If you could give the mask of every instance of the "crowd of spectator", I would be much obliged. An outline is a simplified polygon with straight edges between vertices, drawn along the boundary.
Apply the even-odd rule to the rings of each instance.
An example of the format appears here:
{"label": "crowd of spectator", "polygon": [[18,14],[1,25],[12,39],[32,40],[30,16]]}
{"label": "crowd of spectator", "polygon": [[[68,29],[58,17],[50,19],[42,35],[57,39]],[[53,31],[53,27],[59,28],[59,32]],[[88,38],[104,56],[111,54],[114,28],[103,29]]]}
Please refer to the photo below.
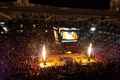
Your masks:
{"label": "crowd of spectator", "polygon": [[[2,32],[0,35],[0,78],[1,80],[5,78],[8,80],[30,80],[34,79],[43,80],[66,80],[70,79],[71,80],[76,79],[76,80],[80,79],[84,79],[86,80],[90,79],[99,80],[103,80],[108,79],[113,80],[119,78],[118,74],[119,74],[120,69],[119,68],[119,62],[118,58],[120,57],[120,46],[119,48],[120,43],[120,39],[119,26],[116,24],[111,23],[113,22],[100,22],[102,23],[92,25],[92,23],[90,22],[85,21],[85,22],[70,23],[62,22],[53,22],[45,23],[47,22],[42,22],[38,24],[29,23],[13,24],[8,27],[7,26],[8,30],[7,34]],[[51,50],[55,48],[56,49],[55,45],[52,44],[54,44],[53,27],[59,28],[60,26],[67,27],[75,27],[80,28],[80,41],[81,47],[85,47],[87,45],[83,44],[89,42],[90,38],[92,39],[96,48],[96,53],[104,53],[105,58],[108,58],[108,60],[115,60],[118,62],[116,63],[112,62],[108,64],[94,64],[86,66],[78,65],[79,64],[67,65],[58,67],[54,67],[42,69],[38,70],[34,72],[33,68],[30,66],[35,63],[32,56],[36,56],[39,54],[41,46],[43,45],[43,43],[49,44],[48,46],[50,49],[52,45],[53,46]],[[93,35],[89,30],[92,27],[96,27],[96,30]],[[2,27],[0,25],[0,31],[3,31]],[[97,52],[100,51],[101,49],[101,52]]]}
{"label": "crowd of spectator", "polygon": [[[21,67],[23,68],[22,70],[20,69],[15,70],[15,73],[14,73],[7,78],[10,80],[22,80],[20,79],[25,80],[74,80],[72,79],[77,80],[90,80],[88,79],[97,80],[107,80],[105,79],[114,80],[119,80],[119,78],[120,68],[119,70],[120,64],[118,63],[111,63],[107,64],[99,63],[96,64],[92,63],[87,65],[75,64],[71,64],[62,66],[54,67],[44,68],[40,68],[35,70],[31,69],[29,66],[25,66]],[[29,67],[28,69],[25,68]]]}

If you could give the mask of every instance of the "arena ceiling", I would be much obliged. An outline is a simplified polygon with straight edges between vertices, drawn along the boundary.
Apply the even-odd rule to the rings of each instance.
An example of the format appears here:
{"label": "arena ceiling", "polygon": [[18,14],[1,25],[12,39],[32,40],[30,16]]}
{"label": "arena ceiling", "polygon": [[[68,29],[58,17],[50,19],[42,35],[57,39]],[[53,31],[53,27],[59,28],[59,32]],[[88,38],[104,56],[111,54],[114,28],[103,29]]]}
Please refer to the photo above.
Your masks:
{"label": "arena ceiling", "polygon": [[[17,7],[17,3],[16,5],[12,5],[8,4],[11,6],[0,7],[1,12],[0,16],[4,17],[5,18],[10,19],[10,18],[14,19],[18,17],[24,17],[26,16],[32,19],[37,19],[35,18],[41,19],[41,16],[44,16],[45,20],[52,20],[50,19],[56,20],[60,19],[65,20],[74,20],[74,18],[76,22],[76,18],[78,20],[83,20],[87,18],[89,16],[105,16],[103,17],[108,16],[110,16],[116,18],[120,18],[120,17],[119,13],[113,13],[112,11],[108,10],[97,10],[93,8],[95,8],[106,9],[105,5],[106,6],[108,7],[110,4],[110,0],[91,0],[93,1],[87,0],[78,0],[80,1],[74,0],[75,1],[71,0],[56,0],[58,1],[54,0],[30,0],[30,2],[30,3],[34,4],[30,7]],[[18,0],[1,0],[0,2],[4,2],[6,3],[12,1],[10,2],[16,1]],[[90,7],[93,9],[78,9],[82,7],[85,8],[90,8]],[[29,0],[25,0],[25,1],[29,1]],[[71,15],[72,17],[72,18],[70,17]],[[1,17],[0,19],[2,19]],[[98,4],[100,5],[97,5]]]}
{"label": "arena ceiling", "polygon": [[76,8],[89,9],[109,9],[110,8],[110,4],[111,0],[30,0],[31,3],[40,4],[46,5],[50,5],[60,7],[67,7]]}

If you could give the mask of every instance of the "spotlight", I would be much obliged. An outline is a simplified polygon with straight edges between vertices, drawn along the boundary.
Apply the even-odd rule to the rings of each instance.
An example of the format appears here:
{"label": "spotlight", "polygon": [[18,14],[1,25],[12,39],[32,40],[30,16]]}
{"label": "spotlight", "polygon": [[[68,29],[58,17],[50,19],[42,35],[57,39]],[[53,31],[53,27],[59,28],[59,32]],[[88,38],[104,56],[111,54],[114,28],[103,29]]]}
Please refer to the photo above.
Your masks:
{"label": "spotlight", "polygon": [[91,31],[93,32],[96,31],[96,27],[91,27],[90,30]]}

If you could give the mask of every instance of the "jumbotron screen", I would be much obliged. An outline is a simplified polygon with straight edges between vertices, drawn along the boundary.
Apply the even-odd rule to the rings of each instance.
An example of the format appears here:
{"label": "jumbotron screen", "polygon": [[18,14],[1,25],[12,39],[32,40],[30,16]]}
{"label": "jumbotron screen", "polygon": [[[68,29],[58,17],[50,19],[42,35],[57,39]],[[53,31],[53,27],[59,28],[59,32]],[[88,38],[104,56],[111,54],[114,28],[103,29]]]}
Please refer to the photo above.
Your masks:
{"label": "jumbotron screen", "polygon": [[78,36],[77,32],[73,31],[61,31],[62,42],[77,42],[78,38]]}

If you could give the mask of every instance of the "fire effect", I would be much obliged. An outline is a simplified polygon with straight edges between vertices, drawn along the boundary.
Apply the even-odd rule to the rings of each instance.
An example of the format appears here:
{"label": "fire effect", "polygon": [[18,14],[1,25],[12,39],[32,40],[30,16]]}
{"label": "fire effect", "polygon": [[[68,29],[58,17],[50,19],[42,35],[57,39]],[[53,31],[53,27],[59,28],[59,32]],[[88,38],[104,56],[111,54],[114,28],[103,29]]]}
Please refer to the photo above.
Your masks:
{"label": "fire effect", "polygon": [[90,43],[90,44],[87,51],[88,57],[90,57],[92,52],[92,43]]}
{"label": "fire effect", "polygon": [[[55,66],[59,66],[64,65],[64,62],[60,61],[58,57],[56,56],[50,56],[50,54],[48,58],[47,55],[47,50],[45,46],[46,45],[43,45],[42,52],[42,54],[41,59],[43,59],[39,62],[39,66],[42,68],[45,68]],[[56,57],[57,57],[57,58],[56,59]]]}
{"label": "fire effect", "polygon": [[45,45],[43,45],[42,52],[42,58],[45,65],[46,63],[46,52],[47,54],[46,49]]}
{"label": "fire effect", "polygon": [[[90,43],[87,50],[87,55],[83,54],[61,54],[63,55],[57,54],[52,54],[47,57],[47,51],[45,45],[43,45],[42,52],[42,57],[41,55],[42,59],[41,57],[42,60],[39,61],[39,64],[40,68],[44,68],[56,66],[63,66],[67,63],[66,62],[70,63],[68,62],[77,63],[78,63],[82,65],[86,65],[92,63],[96,63],[97,62],[95,58],[95,57],[92,56],[92,43]],[[70,60],[66,59],[66,57],[71,59]]]}

